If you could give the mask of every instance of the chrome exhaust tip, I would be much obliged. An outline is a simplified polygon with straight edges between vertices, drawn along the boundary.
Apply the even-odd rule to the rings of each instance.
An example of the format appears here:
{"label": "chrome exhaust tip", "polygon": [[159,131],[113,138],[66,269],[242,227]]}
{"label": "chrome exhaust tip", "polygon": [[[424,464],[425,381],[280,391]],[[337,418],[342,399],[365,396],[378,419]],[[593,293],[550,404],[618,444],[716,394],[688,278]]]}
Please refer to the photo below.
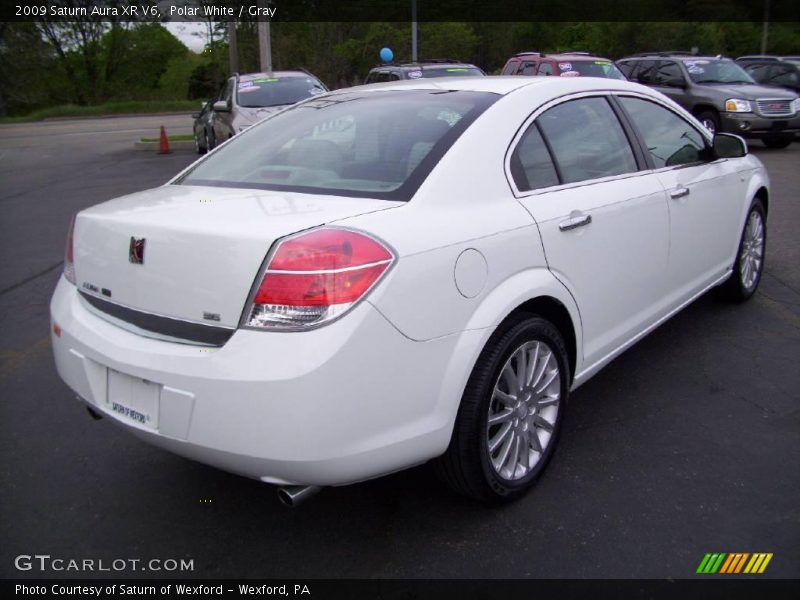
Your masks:
{"label": "chrome exhaust tip", "polygon": [[308,499],[321,491],[322,487],[313,485],[311,486],[288,486],[279,488],[277,493],[280,501],[286,506],[291,507],[297,507]]}

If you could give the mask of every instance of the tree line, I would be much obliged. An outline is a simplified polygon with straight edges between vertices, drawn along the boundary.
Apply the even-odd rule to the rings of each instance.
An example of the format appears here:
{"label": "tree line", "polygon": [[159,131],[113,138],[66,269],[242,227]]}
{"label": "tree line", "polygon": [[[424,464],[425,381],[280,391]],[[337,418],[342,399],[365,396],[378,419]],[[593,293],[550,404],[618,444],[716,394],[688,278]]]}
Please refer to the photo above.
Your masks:
{"label": "tree line", "polygon": [[[36,109],[63,104],[91,105],[117,101],[206,99],[214,95],[229,74],[227,28],[224,23],[205,22],[208,41],[202,53],[194,53],[157,22],[100,22],[82,18],[67,22],[0,23],[0,116],[24,114]],[[490,73],[497,73],[511,54],[526,50],[553,52],[580,50],[615,59],[641,51],[698,49],[704,53],[734,56],[759,52],[763,25],[751,22],[512,22],[423,22],[419,24],[419,58],[450,58],[473,63]],[[378,51],[385,46],[393,49],[396,61],[403,62],[411,58],[411,23],[397,22],[276,22],[271,25],[273,65],[275,69],[307,68],[333,89],[361,83],[371,67],[379,62]],[[238,65],[241,73],[259,70],[256,22],[237,22]],[[770,24],[768,52],[779,54],[800,52],[800,23],[784,22]]]}

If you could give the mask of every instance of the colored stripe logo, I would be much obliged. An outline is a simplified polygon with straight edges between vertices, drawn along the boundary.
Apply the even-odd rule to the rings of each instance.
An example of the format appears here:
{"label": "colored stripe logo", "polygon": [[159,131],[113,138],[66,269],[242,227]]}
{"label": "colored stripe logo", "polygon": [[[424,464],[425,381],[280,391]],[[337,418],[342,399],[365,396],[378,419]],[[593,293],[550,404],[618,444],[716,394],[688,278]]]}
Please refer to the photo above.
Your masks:
{"label": "colored stripe logo", "polygon": [[759,574],[764,573],[767,566],[773,557],[773,553],[706,553],[696,571],[699,574]]}

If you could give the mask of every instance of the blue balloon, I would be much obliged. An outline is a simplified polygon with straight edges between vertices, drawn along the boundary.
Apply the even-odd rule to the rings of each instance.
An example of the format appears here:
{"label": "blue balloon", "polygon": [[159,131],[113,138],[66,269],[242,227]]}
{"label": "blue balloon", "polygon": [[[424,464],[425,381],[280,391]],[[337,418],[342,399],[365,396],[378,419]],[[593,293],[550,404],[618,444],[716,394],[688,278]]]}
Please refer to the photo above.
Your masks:
{"label": "blue balloon", "polygon": [[380,50],[380,57],[383,62],[391,62],[393,59],[393,53],[391,49],[387,47],[385,47]]}

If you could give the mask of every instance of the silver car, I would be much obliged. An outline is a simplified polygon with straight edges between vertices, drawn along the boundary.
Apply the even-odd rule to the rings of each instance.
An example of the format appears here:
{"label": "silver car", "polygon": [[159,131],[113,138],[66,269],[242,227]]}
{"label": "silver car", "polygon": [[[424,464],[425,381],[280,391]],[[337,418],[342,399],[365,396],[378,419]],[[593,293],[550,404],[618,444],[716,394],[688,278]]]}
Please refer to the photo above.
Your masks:
{"label": "silver car", "polygon": [[207,140],[207,149],[211,150],[217,145],[246,129],[272,112],[305,99],[328,91],[327,87],[316,77],[306,71],[276,71],[269,73],[235,74],[229,78],[213,105],[210,136]]}

